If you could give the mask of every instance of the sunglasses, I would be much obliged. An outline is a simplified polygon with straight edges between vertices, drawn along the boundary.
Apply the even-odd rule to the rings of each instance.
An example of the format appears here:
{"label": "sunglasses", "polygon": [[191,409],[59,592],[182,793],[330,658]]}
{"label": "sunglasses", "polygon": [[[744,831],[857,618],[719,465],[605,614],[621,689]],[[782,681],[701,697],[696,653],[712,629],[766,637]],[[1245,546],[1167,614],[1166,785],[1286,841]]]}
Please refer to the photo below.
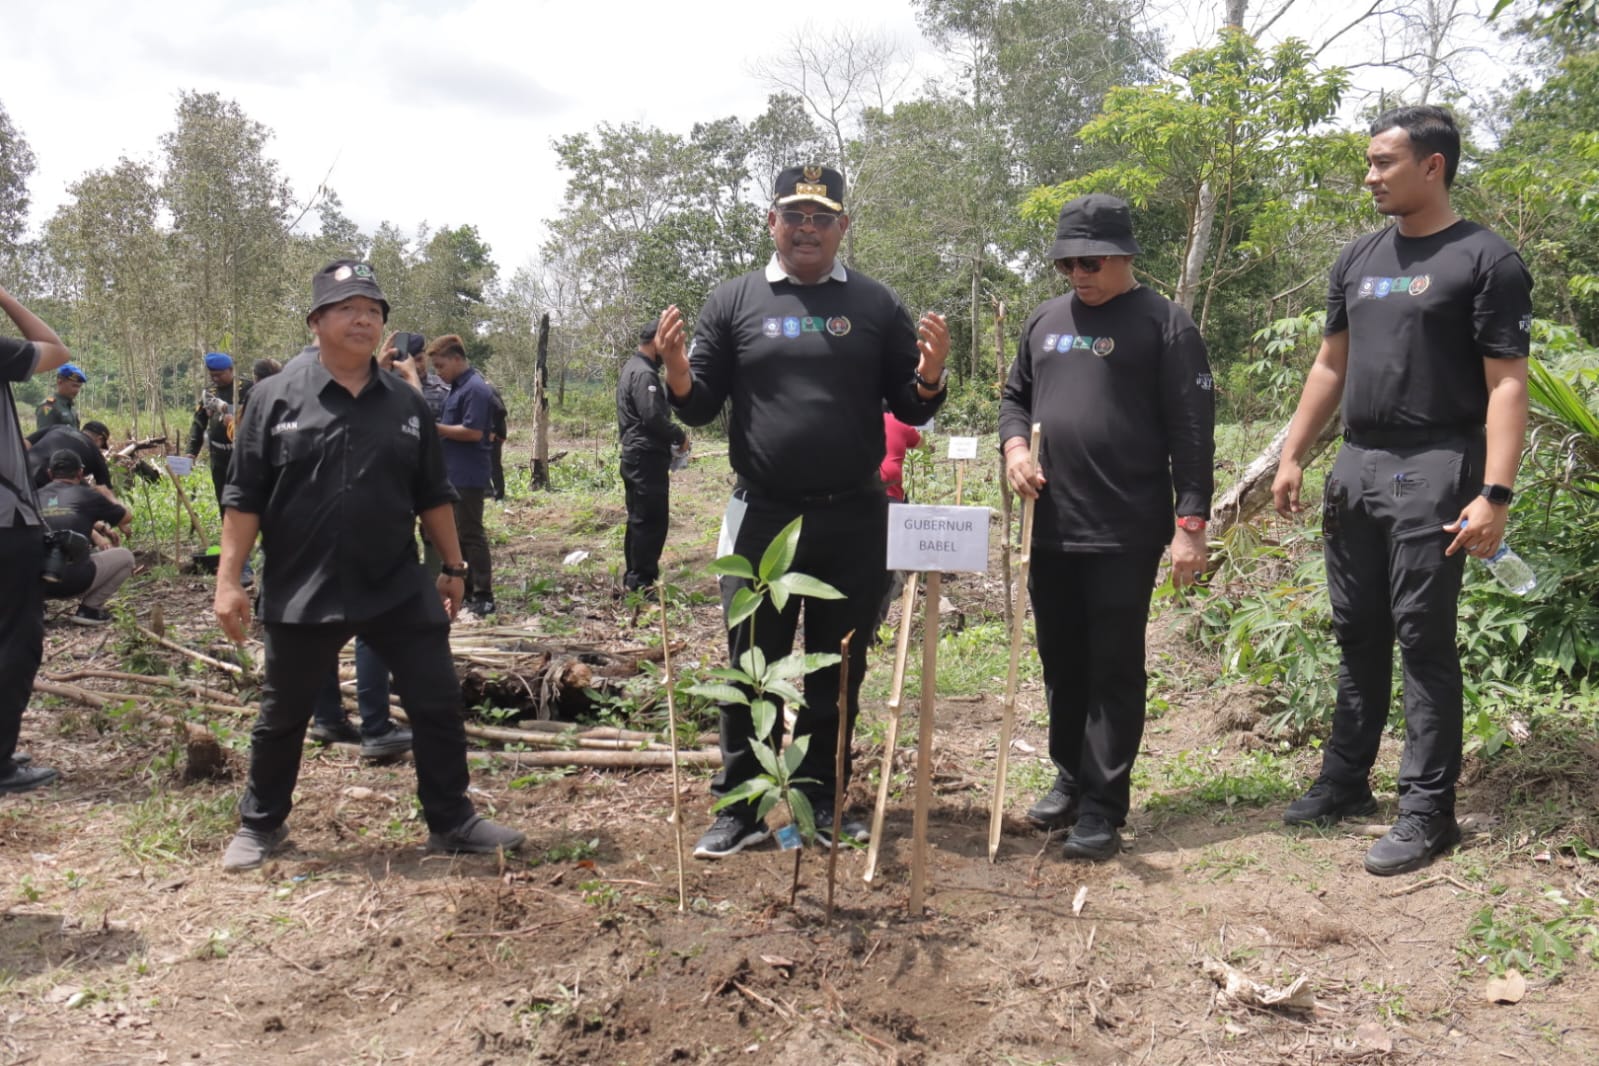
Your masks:
{"label": "sunglasses", "polygon": [[1109,256],[1092,256],[1090,257],[1069,257],[1056,260],[1055,267],[1063,275],[1068,276],[1078,269],[1087,274],[1097,274],[1101,269]]}
{"label": "sunglasses", "polygon": [[837,224],[839,218],[838,214],[821,212],[807,213],[796,210],[784,210],[777,213],[784,224],[792,228],[798,228],[805,225],[811,225],[819,231],[824,231],[830,229]]}

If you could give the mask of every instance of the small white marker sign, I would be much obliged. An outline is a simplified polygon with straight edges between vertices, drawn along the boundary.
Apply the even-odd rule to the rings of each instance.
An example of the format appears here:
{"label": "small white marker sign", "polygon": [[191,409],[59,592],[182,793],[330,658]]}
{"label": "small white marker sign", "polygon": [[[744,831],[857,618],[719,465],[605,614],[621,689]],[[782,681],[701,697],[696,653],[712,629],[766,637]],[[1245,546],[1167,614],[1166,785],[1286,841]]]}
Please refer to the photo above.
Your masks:
{"label": "small white marker sign", "polygon": [[950,437],[948,441],[948,458],[952,460],[971,460],[977,458],[978,438],[974,436],[968,437]]}
{"label": "small white marker sign", "polygon": [[914,505],[897,505],[890,508],[887,551],[887,567],[892,570],[939,572],[986,572],[988,565],[990,510],[984,507]]}

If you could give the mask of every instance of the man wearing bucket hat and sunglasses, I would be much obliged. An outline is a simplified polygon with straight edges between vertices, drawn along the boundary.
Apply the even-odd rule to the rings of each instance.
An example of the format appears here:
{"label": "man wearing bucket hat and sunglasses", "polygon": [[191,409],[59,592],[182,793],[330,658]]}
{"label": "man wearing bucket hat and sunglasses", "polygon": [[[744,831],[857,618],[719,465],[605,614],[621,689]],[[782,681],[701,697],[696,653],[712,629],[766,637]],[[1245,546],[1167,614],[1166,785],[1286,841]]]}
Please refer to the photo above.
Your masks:
{"label": "man wearing bucket hat and sunglasses", "polygon": [[[1126,203],[1107,194],[1090,194],[1064,205],[1049,256],[1072,290],[1039,306],[1026,321],[1002,399],[999,424],[1008,482],[1022,496],[1036,500],[1029,584],[1050,719],[1050,755],[1057,768],[1057,782],[1027,813],[1040,829],[1071,828],[1063,849],[1067,859],[1106,859],[1118,854],[1129,804],[1130,777],[1145,721],[1145,627],[1158,568],[1169,541],[1172,584],[1182,588],[1203,572],[1206,562],[1205,528],[1213,489],[1213,392],[1205,345],[1187,311],[1137,282],[1132,264],[1139,251]],[[1029,457],[1031,425],[1042,424],[1038,462]]]}
{"label": "man wearing bucket hat and sunglasses", "polygon": [[[223,503],[226,508],[215,612],[229,638],[242,641],[250,618],[250,599],[239,581],[242,564],[259,531],[268,565],[259,607],[265,631],[266,676],[260,714],[253,729],[249,778],[240,804],[241,828],[225,851],[223,869],[239,871],[259,868],[285,837],[303,742],[315,699],[346,641],[358,634],[385,661],[412,722],[418,794],[434,851],[488,853],[520,846],[524,835],[478,817],[469,798],[461,693],[448,642],[449,623],[463,598],[465,571],[454,523],[453,499],[431,413],[418,390],[381,369],[374,357],[390,307],[369,264],[340,259],[314,275],[308,325],[318,341],[317,355],[299,359],[261,383],[241,419]],[[445,561],[436,582],[417,560],[413,529],[418,518]]]}

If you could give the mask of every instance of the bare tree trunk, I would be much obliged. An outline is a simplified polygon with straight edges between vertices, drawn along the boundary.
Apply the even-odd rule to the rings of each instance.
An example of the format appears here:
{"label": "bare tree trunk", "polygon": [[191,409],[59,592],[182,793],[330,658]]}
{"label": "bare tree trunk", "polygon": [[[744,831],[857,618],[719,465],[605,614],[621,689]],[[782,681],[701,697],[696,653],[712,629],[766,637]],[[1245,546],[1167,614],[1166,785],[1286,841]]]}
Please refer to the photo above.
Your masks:
{"label": "bare tree trunk", "polygon": [[1207,256],[1217,209],[1217,195],[1214,186],[1207,180],[1200,187],[1198,200],[1190,225],[1183,266],[1174,301],[1192,314],[1203,269]]}
{"label": "bare tree trunk", "polygon": [[545,313],[540,317],[534,383],[534,400],[535,426],[531,484],[533,489],[549,490],[549,448],[548,443],[549,417],[547,387],[548,369],[548,352],[550,325],[549,314]]}

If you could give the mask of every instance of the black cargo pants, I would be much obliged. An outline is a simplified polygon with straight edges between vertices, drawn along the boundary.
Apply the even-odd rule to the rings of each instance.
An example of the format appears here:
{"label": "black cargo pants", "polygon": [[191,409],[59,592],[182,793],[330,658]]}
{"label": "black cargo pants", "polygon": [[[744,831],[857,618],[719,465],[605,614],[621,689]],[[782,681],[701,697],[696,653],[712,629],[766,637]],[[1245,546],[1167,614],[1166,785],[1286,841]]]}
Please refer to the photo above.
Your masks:
{"label": "black cargo pants", "polygon": [[1445,556],[1444,550],[1455,535],[1443,530],[1481,488],[1484,453],[1481,432],[1409,446],[1343,445],[1326,484],[1323,515],[1324,552],[1335,633],[1342,652],[1332,733],[1324,749],[1321,778],[1339,787],[1363,787],[1376,757],[1391,705],[1393,647],[1397,638],[1401,656],[1406,733],[1399,778],[1400,810],[1419,813],[1452,812],[1462,750],[1462,677],[1456,639],[1457,604],[1466,553]]}

